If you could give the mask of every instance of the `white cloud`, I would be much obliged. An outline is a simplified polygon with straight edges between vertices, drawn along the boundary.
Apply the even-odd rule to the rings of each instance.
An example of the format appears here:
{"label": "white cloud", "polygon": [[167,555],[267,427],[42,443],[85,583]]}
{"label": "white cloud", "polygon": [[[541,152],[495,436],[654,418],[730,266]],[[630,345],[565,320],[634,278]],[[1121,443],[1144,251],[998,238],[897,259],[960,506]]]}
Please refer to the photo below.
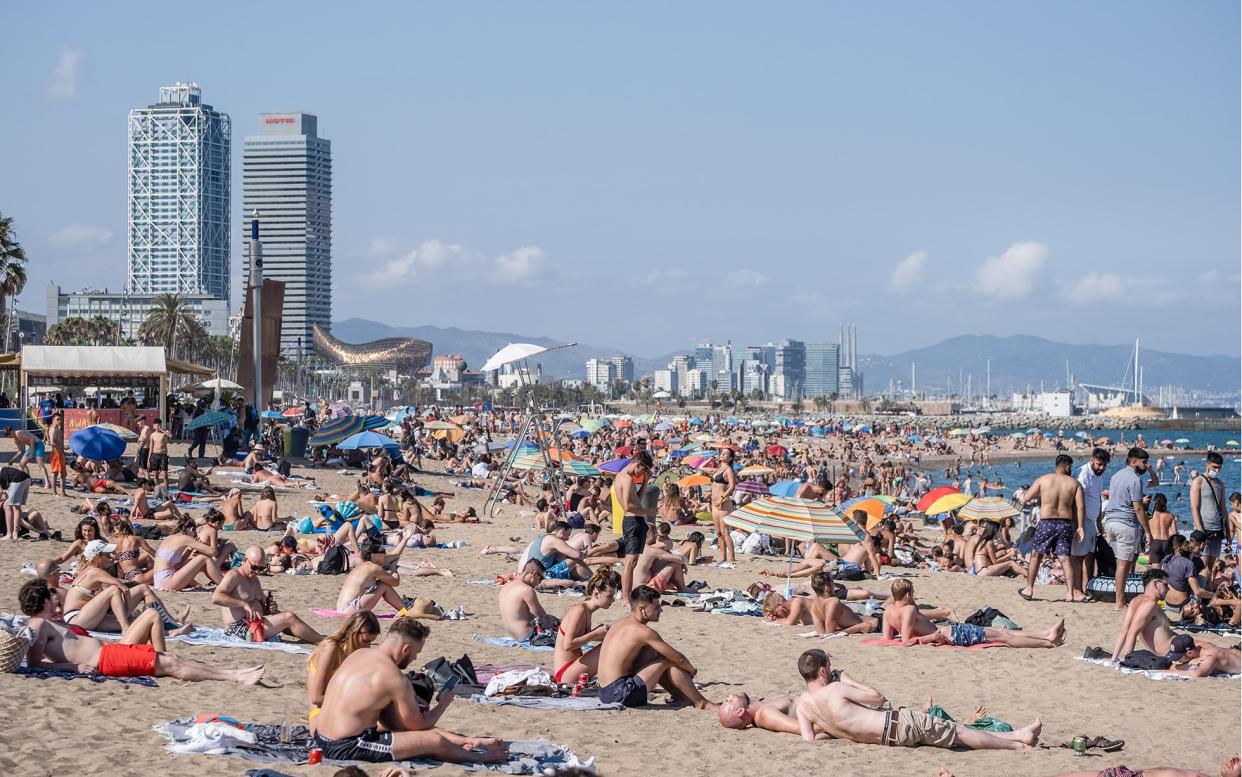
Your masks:
{"label": "white cloud", "polygon": [[49,237],[49,245],[55,249],[71,249],[95,247],[101,246],[110,242],[113,236],[111,231],[99,226],[74,223],[52,233]]}
{"label": "white cloud", "polygon": [[1115,273],[1090,272],[1079,279],[1065,290],[1065,296],[1071,303],[1086,304],[1103,301],[1120,299],[1125,293],[1127,288],[1127,281]]}
{"label": "white cloud", "polygon": [[61,49],[57,62],[53,68],[47,88],[48,97],[57,100],[69,100],[74,98],[77,93],[79,71],[83,56],[83,52],[65,46]]}
{"label": "white cloud", "polygon": [[769,278],[764,274],[757,271],[746,269],[729,271],[726,276],[727,281],[736,286],[743,287],[758,288],[767,284]]}
{"label": "white cloud", "polygon": [[642,283],[649,285],[655,285],[662,286],[681,282],[687,280],[689,275],[686,271],[678,269],[668,269],[666,270],[654,270],[650,271],[640,279]]}
{"label": "white cloud", "polygon": [[[463,246],[433,239],[386,262],[368,277],[370,284],[379,288],[405,284],[420,276],[432,276],[443,270],[470,273],[482,280],[504,284],[529,282],[539,276],[547,269],[545,252],[538,246],[526,246],[490,259],[480,252]],[[373,256],[389,255],[400,250],[395,241],[376,237],[367,250]]]}
{"label": "white cloud", "polygon": [[926,251],[919,250],[902,259],[895,267],[890,278],[890,288],[896,291],[907,291],[912,289],[921,281],[923,270],[927,257]]}
{"label": "white cloud", "polygon": [[976,276],[976,289],[982,293],[1001,299],[1022,299],[1028,297],[1035,288],[1039,273],[1043,270],[1048,254],[1048,247],[1040,242],[1021,242],[1012,244],[1000,257],[989,257],[978,270]]}

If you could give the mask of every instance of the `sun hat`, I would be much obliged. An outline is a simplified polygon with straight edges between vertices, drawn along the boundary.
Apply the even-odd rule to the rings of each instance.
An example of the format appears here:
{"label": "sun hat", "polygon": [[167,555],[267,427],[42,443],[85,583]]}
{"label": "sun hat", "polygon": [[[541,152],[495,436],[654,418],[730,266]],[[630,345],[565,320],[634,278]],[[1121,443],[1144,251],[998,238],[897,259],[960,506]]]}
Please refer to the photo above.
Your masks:
{"label": "sun hat", "polygon": [[83,559],[87,561],[92,560],[101,553],[113,553],[117,548],[116,544],[111,544],[98,539],[92,541],[87,544],[82,553]]}

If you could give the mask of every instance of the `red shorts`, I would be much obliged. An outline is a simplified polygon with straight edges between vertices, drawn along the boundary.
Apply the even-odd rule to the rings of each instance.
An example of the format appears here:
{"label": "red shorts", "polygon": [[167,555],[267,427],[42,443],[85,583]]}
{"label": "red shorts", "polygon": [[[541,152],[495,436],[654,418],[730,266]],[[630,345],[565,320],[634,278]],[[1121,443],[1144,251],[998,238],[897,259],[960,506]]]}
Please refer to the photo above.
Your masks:
{"label": "red shorts", "polygon": [[111,643],[103,645],[98,658],[97,671],[101,675],[113,677],[138,677],[155,675],[157,655],[151,644],[128,645]]}
{"label": "red shorts", "polygon": [[49,460],[50,472],[53,474],[65,474],[66,468],[63,451],[53,448],[51,451]]}

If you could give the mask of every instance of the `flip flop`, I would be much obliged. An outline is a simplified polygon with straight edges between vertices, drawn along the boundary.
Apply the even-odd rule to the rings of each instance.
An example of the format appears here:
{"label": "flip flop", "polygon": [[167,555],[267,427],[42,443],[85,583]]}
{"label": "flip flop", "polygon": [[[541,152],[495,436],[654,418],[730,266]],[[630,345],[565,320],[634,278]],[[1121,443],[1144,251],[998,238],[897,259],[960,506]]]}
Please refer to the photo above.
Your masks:
{"label": "flip flop", "polygon": [[1023,593],[1024,588],[1020,588],[1016,590],[1020,597],[1029,602],[1032,601],[1036,601],[1035,597],[1031,594],[1027,594]]}

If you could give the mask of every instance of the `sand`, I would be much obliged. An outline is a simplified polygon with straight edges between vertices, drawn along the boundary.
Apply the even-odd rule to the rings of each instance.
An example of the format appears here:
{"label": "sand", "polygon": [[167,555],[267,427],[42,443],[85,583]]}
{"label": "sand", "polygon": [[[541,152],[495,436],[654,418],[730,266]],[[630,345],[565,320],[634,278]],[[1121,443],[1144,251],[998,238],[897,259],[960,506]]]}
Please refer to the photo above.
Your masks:
{"label": "sand", "polygon": [[[1025,752],[954,752],[932,749],[891,749],[847,743],[805,744],[795,737],[759,731],[725,732],[712,713],[663,707],[579,715],[512,708],[488,708],[456,700],[442,724],[460,732],[526,739],[545,737],[570,747],[581,756],[596,756],[602,775],[640,774],[659,766],[677,775],[807,773],[934,776],[941,765],[959,777],[1002,775],[1051,775],[1078,768],[1169,765],[1197,768],[1213,775],[1239,743],[1239,683],[1223,680],[1157,682],[1072,660],[1089,645],[1111,646],[1120,618],[1107,604],[1072,605],[1057,601],[1064,589],[1038,588],[1047,601],[1025,602],[1017,596],[1018,580],[915,573],[920,599],[955,607],[963,614],[989,604],[1030,630],[1043,630],[1063,615],[1069,632],[1066,646],[1052,650],[895,648],[863,647],[858,636],[821,641],[796,637],[805,627],[770,627],[757,618],[715,616],[667,607],[657,629],[696,664],[704,693],[714,701],[741,689],[754,696],[801,688],[794,662],[804,649],[826,648],[837,666],[884,692],[895,704],[921,707],[931,695],[960,721],[982,703],[993,716],[1022,727],[1038,716],[1044,720],[1043,742],[1052,746],[1080,734],[1127,740],[1123,753],[1083,758],[1058,748]],[[209,712],[271,723],[304,721],[306,705],[304,657],[284,653],[170,644],[175,653],[229,668],[265,662],[265,687],[244,688],[224,683],[188,683],[161,678],[159,688],[0,676],[0,766],[20,775],[238,774],[256,765],[233,757],[168,755],[152,725],[177,717]],[[455,658],[467,652],[476,663],[551,663],[551,654],[492,647],[473,642],[471,634],[501,634],[493,586],[466,585],[466,579],[489,578],[514,566],[499,556],[480,557],[482,545],[535,536],[530,520],[509,505],[492,524],[439,526],[438,539],[467,541],[464,549],[408,550],[404,558],[430,560],[457,573],[455,578],[407,578],[402,593],[429,596],[446,607],[465,605],[469,620],[432,623],[432,634],[416,665],[442,655]],[[308,608],[334,605],[341,577],[279,576],[263,580],[283,608],[295,610],[320,631],[332,631],[341,622],[309,615]],[[5,610],[15,611],[21,564],[64,550],[60,543],[24,542],[0,545],[0,588]],[[741,556],[736,569],[692,568],[690,578],[741,588],[757,579],[759,570],[784,568],[779,560]],[[30,503],[69,537],[78,519],[66,509],[72,502],[35,487]],[[164,595],[174,610],[188,603],[194,621],[219,626],[219,613],[205,592]],[[432,474],[419,481],[425,486],[457,492],[449,507],[470,504],[481,510],[484,492],[452,488],[445,477]],[[329,471],[313,470],[321,485],[337,493],[350,489],[351,479]],[[307,511],[306,494],[280,494],[281,513]],[[560,615],[579,599],[544,595],[547,610]],[[331,774],[330,767],[281,767],[290,774]],[[240,548],[269,536],[248,531],[233,536]],[[619,603],[602,620],[622,617]],[[461,773],[452,766],[437,773]]]}

